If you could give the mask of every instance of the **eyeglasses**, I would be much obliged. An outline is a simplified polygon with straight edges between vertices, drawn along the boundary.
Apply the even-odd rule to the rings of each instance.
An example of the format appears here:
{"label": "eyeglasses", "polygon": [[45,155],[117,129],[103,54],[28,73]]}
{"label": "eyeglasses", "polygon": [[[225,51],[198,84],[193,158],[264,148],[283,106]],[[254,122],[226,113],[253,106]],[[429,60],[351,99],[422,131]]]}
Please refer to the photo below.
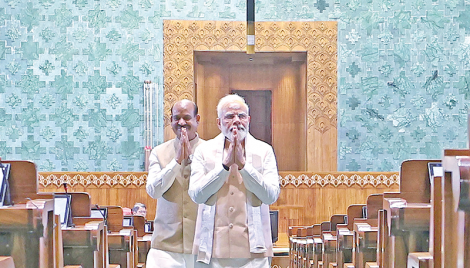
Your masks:
{"label": "eyeglasses", "polygon": [[229,113],[225,114],[224,119],[229,120],[233,120],[235,117],[236,115],[240,120],[244,120],[248,118],[248,115],[246,113],[242,112],[243,113],[234,114],[236,113]]}

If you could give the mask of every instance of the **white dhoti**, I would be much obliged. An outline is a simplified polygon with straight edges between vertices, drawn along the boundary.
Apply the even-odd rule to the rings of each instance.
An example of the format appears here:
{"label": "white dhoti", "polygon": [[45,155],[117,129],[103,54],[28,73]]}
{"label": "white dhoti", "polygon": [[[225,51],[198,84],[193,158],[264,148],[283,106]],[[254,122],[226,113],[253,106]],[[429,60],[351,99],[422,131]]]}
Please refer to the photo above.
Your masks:
{"label": "white dhoti", "polygon": [[152,248],[148,253],[146,263],[146,268],[194,268],[195,260],[195,255],[191,254],[187,254],[170,252],[156,249]]}

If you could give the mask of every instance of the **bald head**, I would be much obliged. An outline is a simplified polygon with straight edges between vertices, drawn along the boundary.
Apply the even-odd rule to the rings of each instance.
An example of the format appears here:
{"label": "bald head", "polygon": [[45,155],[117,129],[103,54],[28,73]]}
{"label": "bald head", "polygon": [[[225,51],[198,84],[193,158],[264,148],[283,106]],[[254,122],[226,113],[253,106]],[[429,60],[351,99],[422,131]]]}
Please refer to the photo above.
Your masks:
{"label": "bald head", "polygon": [[198,113],[198,108],[195,102],[191,101],[187,99],[183,99],[174,103],[171,109],[171,114],[173,117],[174,111],[175,106],[184,106],[191,105],[193,106],[194,114],[192,115],[196,116]]}

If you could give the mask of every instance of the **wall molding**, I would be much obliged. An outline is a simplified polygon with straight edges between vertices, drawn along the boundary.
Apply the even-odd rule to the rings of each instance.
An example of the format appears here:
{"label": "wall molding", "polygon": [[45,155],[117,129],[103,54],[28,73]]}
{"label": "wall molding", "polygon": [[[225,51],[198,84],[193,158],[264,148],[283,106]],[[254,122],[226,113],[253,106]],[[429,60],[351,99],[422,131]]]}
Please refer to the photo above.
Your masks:
{"label": "wall molding", "polygon": [[[337,187],[342,186],[351,187],[355,186],[364,187],[369,186],[376,187],[385,187],[390,188],[399,184],[399,176],[398,172],[324,172],[320,173],[308,172],[280,172],[280,183],[282,188],[291,187],[306,187],[310,188],[317,187]],[[56,187],[57,188],[63,187],[63,183],[67,183],[69,187],[79,186],[86,187],[114,187],[118,188],[127,187],[140,187],[144,188],[147,180],[147,172],[39,172],[38,178],[39,186],[46,188]]]}

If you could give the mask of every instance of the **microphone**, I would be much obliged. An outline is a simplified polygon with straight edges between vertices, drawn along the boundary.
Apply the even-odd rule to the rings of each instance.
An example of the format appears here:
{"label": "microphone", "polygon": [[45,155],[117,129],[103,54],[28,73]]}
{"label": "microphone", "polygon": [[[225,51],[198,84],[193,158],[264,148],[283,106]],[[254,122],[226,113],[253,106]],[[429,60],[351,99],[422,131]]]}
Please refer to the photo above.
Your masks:
{"label": "microphone", "polygon": [[39,209],[39,207],[33,202],[31,198],[24,198],[30,202],[30,204],[31,204],[37,209]]}
{"label": "microphone", "polygon": [[67,184],[65,181],[63,184],[65,192],[66,193],[68,193],[68,189]]}
{"label": "microphone", "polygon": [[94,207],[99,211],[103,218],[104,219],[105,219],[105,215],[97,203],[96,205],[95,203]]}
{"label": "microphone", "polygon": [[[94,207],[99,211],[103,218],[104,223],[107,227],[108,223],[107,225],[107,219],[104,212],[103,212],[98,204],[94,204]],[[108,228],[108,232],[112,232],[109,230]]]}

